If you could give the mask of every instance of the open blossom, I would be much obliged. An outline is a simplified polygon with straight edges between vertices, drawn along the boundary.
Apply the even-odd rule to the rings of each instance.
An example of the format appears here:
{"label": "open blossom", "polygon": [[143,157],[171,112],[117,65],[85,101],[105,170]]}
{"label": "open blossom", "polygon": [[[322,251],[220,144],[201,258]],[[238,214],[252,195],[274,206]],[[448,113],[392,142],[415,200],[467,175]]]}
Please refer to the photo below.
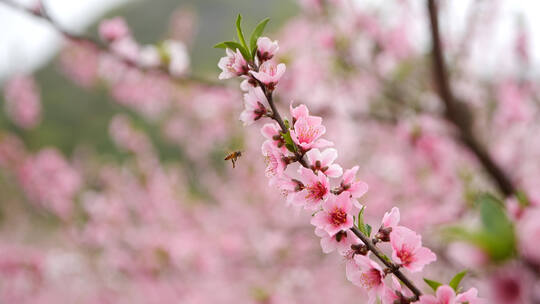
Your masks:
{"label": "open blossom", "polygon": [[226,49],[227,56],[221,58],[218,63],[218,66],[222,71],[219,76],[219,79],[223,80],[224,79],[228,79],[239,76],[247,74],[248,68],[246,60],[243,57],[239,50],[233,51],[229,49]]}
{"label": "open blossom", "polygon": [[[354,166],[353,168],[349,169],[344,172],[340,186],[342,191],[348,193],[351,197],[356,199],[361,197],[368,191],[368,187],[367,183],[360,181],[355,181],[355,175],[359,168],[358,166]],[[356,208],[360,209],[362,207],[358,201],[354,199],[354,204]]]}
{"label": "open blossom", "polygon": [[323,148],[328,147],[333,145],[333,143],[320,137],[326,133],[326,128],[322,124],[322,118],[313,116],[307,117],[300,117],[294,124],[294,128],[291,132],[291,136],[294,142],[301,148],[306,151],[313,148]]}
{"label": "open blossom", "polygon": [[264,137],[272,141],[272,142],[276,147],[280,149],[285,153],[287,150],[283,136],[281,134],[281,129],[277,123],[267,123],[269,124],[265,124],[261,129],[261,132]]}
{"label": "open blossom", "polygon": [[280,150],[269,141],[268,140],[263,143],[262,148],[262,152],[265,158],[266,166],[267,164],[266,171],[266,176],[271,178],[271,184],[273,184],[273,177],[280,176],[285,171],[287,164],[284,160],[284,156]]}
{"label": "open blossom", "polygon": [[110,42],[118,40],[126,37],[130,35],[130,31],[128,25],[122,17],[115,17],[115,18],[104,20],[100,22],[99,27],[99,33],[101,37],[104,41]]}
{"label": "open blossom", "polygon": [[273,41],[267,37],[260,37],[257,41],[257,56],[260,61],[266,61],[272,59],[279,49],[278,43],[277,41]]}
{"label": "open blossom", "polygon": [[320,171],[329,177],[338,178],[342,173],[342,169],[340,165],[333,163],[338,155],[336,149],[330,148],[325,150],[321,153],[319,149],[312,149],[306,153],[308,159],[311,165],[311,169],[316,172]]}
{"label": "open blossom", "polygon": [[315,174],[312,170],[301,167],[299,168],[300,182],[302,183],[301,190],[292,194],[291,201],[297,205],[304,206],[304,208],[314,210],[318,208],[323,201],[327,198],[330,193],[328,178],[321,172]]}
{"label": "open blossom", "polygon": [[281,63],[276,65],[273,61],[265,61],[259,68],[258,72],[251,71],[251,74],[258,80],[267,86],[271,91],[275,87],[285,72],[286,68],[285,64]]}
{"label": "open blossom", "polygon": [[19,127],[28,129],[36,126],[39,122],[41,118],[41,102],[39,93],[33,77],[19,75],[12,78],[5,84],[4,91],[6,111],[12,121]]}
{"label": "open blossom", "polygon": [[483,303],[485,302],[477,297],[477,291],[474,287],[470,289],[466,292],[456,295],[455,291],[448,285],[444,285],[437,288],[436,295],[422,295],[417,303],[424,304],[476,304]]}
{"label": "open blossom", "polygon": [[370,256],[358,255],[354,255],[354,262],[347,272],[347,278],[355,285],[364,288],[368,294],[368,299],[367,303],[371,304],[375,303],[378,297],[383,295],[385,290],[384,273],[379,265],[368,257]]}
{"label": "open blossom", "polygon": [[244,103],[245,107],[243,112],[240,115],[240,119],[246,126],[249,125],[263,117],[268,111],[267,108],[268,103],[267,99],[265,95],[260,87],[255,88],[251,89],[244,95]]}
{"label": "open blossom", "polygon": [[349,229],[353,226],[354,222],[352,215],[349,214],[352,208],[352,203],[348,194],[343,193],[337,196],[331,195],[322,205],[323,210],[314,215],[311,221],[311,223],[317,227],[325,230],[329,235],[333,236],[340,231]]}
{"label": "open blossom", "polygon": [[339,253],[343,255],[347,252],[351,250],[351,245],[359,244],[360,241],[353,232],[349,230],[336,232],[336,234],[332,236],[327,233],[325,229],[317,228],[315,230],[315,234],[321,238],[320,244],[322,249],[324,253],[330,253],[336,250]]}
{"label": "open blossom", "polygon": [[436,260],[436,255],[429,249],[425,247],[422,247],[421,236],[406,227],[399,226],[394,228],[390,234],[390,242],[393,250],[392,254],[392,258],[395,262],[400,264],[411,272],[421,272],[424,266]]}

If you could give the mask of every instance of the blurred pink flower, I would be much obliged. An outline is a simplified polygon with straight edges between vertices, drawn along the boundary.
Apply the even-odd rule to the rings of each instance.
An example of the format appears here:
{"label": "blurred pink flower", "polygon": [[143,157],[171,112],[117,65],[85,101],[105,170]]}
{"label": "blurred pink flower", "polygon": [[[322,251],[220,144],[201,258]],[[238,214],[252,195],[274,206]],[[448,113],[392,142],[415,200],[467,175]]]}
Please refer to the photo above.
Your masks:
{"label": "blurred pink flower", "polygon": [[110,42],[122,39],[131,35],[128,26],[123,17],[113,17],[115,18],[102,20],[99,25],[99,33],[102,39],[107,42]]}
{"label": "blurred pink flower", "polygon": [[35,203],[54,213],[63,219],[67,219],[72,213],[74,205],[73,200],[81,186],[81,178],[77,171],[75,171],[59,152],[54,149],[48,148],[42,150],[34,156],[27,159],[19,170],[18,175],[19,180],[24,190],[30,199]]}
{"label": "blurred pink flower", "polygon": [[4,86],[5,108],[10,119],[18,126],[22,128],[29,129],[34,127],[41,121],[41,101],[38,89],[33,77],[22,75],[16,75],[7,81]]}

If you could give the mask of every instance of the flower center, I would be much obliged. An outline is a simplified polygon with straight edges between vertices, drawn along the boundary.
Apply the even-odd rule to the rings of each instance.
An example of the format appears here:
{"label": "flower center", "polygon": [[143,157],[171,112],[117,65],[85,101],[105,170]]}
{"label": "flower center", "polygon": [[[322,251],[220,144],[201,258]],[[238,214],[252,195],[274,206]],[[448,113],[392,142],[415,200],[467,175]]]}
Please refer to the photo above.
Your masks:
{"label": "flower center", "polygon": [[414,255],[413,257],[412,253],[408,250],[403,250],[403,249],[398,252],[397,253],[398,258],[401,260],[403,265],[408,265],[413,262]]}
{"label": "flower center", "polygon": [[336,207],[330,214],[330,219],[333,225],[335,226],[339,226],[343,224],[347,221],[347,213],[343,211],[343,210]]}
{"label": "flower center", "polygon": [[363,273],[360,276],[360,282],[362,286],[366,289],[370,289],[381,284],[382,280],[380,272],[376,269],[373,268]]}
{"label": "flower center", "polygon": [[298,138],[299,142],[304,143],[309,143],[313,141],[317,136],[319,132],[317,131],[319,130],[310,126],[306,126],[308,127],[301,128],[298,133]]}
{"label": "flower center", "polygon": [[316,182],[308,188],[307,187],[308,193],[307,198],[309,198],[315,200],[322,200],[326,194],[327,194],[328,190],[321,182]]}

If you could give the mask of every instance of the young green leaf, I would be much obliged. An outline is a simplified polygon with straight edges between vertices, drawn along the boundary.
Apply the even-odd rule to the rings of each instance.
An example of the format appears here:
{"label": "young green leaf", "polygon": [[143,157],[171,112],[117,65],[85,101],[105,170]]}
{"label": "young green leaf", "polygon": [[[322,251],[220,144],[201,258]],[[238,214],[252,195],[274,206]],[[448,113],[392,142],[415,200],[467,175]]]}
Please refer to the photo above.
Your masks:
{"label": "young green leaf", "polygon": [[363,214],[365,209],[364,205],[359,212],[358,214],[357,221],[357,226],[360,231],[365,235],[367,235],[367,233],[364,222],[363,218]]}
{"label": "young green leaf", "polygon": [[467,273],[466,269],[465,271],[460,272],[453,277],[449,283],[450,288],[451,286],[457,293],[459,285],[461,281]]}
{"label": "young green leaf", "polygon": [[424,280],[428,286],[429,285],[435,292],[439,286],[443,285],[442,283],[432,280],[425,278],[424,279]]}
{"label": "young green leaf", "polygon": [[214,48],[219,48],[224,49],[228,48],[227,44],[225,43],[227,42],[221,42],[219,43],[215,45],[214,44]]}
{"label": "young green leaf", "polygon": [[[243,47],[247,50],[248,48],[242,31],[241,26],[242,17],[241,14],[239,14],[236,21],[236,26],[238,38]],[[251,58],[247,57],[244,59],[248,60]]]}
{"label": "young green leaf", "polygon": [[255,57],[257,46],[257,40],[262,34],[267,24],[270,20],[269,18],[265,18],[265,19],[258,23],[258,24],[252,33],[250,37],[250,49],[252,53],[253,58]]}
{"label": "young green leaf", "polygon": [[372,228],[369,224],[365,224],[366,235],[369,237],[371,236]]}
{"label": "young green leaf", "polygon": [[292,139],[289,131],[285,132],[287,133],[283,133],[282,131],[281,135],[283,136],[285,143],[286,148],[290,151],[294,153],[296,152],[296,147]]}

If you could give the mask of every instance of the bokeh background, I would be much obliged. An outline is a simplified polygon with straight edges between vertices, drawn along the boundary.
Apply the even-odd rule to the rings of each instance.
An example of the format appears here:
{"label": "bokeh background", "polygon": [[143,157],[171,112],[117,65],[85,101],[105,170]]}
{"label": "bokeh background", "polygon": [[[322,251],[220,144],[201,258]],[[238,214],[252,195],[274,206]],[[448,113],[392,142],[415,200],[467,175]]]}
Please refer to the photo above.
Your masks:
{"label": "bokeh background", "polygon": [[[246,30],[254,27],[262,18],[271,17],[266,34],[281,43],[279,59],[287,64],[287,73],[276,92],[278,105],[286,115],[290,101],[307,104],[314,113],[323,117],[330,138],[340,153],[338,161],[344,168],[360,165],[358,176],[371,186],[365,199],[367,221],[378,229],[381,216],[393,206],[401,207],[403,223],[423,234],[425,244],[438,253],[438,263],[411,277],[427,292],[422,276],[446,281],[462,269],[470,269],[463,285],[477,288],[490,303],[539,303],[539,251],[540,227],[536,221],[540,213],[538,111],[540,91],[537,82],[540,59],[540,4],[533,1],[439,1],[443,42],[454,94],[465,104],[480,142],[521,191],[505,197],[472,153],[460,141],[454,126],[446,120],[442,103],[437,96],[431,70],[429,25],[424,1],[211,0],[83,1],[41,0],[52,18],[67,30],[99,41],[99,22],[118,16],[125,18],[137,46],[158,45],[165,40],[179,41],[187,50],[190,65],[174,80],[161,73],[142,72],[86,46],[69,42],[43,20],[0,3],[0,79],[3,89],[0,98],[0,303],[367,303],[366,293],[346,280],[342,257],[323,254],[308,215],[286,205],[282,194],[268,186],[260,146],[263,140],[257,127],[245,129],[238,120],[243,99],[235,81],[219,82],[217,63],[223,52],[212,45],[235,37],[234,19],[241,12]],[[477,193],[491,192],[503,206],[494,215],[507,233],[491,236],[475,201]],[[234,171],[222,158],[236,149],[244,151]],[[38,1],[16,1],[31,9]]]}

